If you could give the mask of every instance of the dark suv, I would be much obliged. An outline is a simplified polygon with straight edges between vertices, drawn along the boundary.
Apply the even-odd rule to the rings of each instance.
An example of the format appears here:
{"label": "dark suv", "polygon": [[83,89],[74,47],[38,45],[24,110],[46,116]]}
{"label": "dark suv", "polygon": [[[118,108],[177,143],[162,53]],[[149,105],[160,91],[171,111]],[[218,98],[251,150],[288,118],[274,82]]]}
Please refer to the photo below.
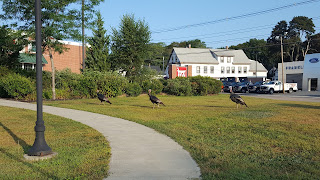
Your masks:
{"label": "dark suv", "polygon": [[253,84],[248,86],[248,89],[249,93],[254,93],[252,92],[259,93],[260,93],[260,86],[266,83],[264,82],[266,81],[261,81],[257,82]]}
{"label": "dark suv", "polygon": [[252,84],[249,82],[239,82],[238,84],[233,87],[233,91],[235,92],[239,92],[246,93],[248,90],[248,85]]}
{"label": "dark suv", "polygon": [[223,91],[226,92],[230,92],[230,87],[234,88],[233,87],[238,83],[234,82],[224,82],[223,85],[224,83]]}

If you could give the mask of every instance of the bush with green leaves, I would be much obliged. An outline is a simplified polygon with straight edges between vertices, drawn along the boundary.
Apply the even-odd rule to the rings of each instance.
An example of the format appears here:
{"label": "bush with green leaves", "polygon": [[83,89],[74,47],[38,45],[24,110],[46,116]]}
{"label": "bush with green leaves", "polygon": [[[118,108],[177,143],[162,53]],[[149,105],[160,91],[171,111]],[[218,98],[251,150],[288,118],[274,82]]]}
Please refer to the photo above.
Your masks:
{"label": "bush with green leaves", "polygon": [[164,92],[168,94],[180,96],[188,96],[192,95],[192,91],[190,79],[186,78],[179,77],[174,79],[169,79],[167,80],[167,84],[164,89]]}
{"label": "bush with green leaves", "polygon": [[137,83],[135,82],[131,83],[128,83],[125,91],[127,95],[127,96],[131,96],[135,97],[141,94],[142,90],[141,86]]}
{"label": "bush with green leaves", "polygon": [[29,94],[30,94],[36,90],[35,87],[35,83],[28,78],[22,76],[18,74],[13,73],[2,77],[0,80],[0,91],[1,97],[12,97],[18,99],[23,99]]}
{"label": "bush with green leaves", "polygon": [[101,91],[101,93],[105,94],[109,97],[115,97],[124,94],[128,82],[126,78],[120,75],[115,72],[109,72],[89,71],[85,71],[83,74],[84,78],[80,80],[81,82],[81,89],[87,93],[92,97],[96,97],[96,91],[97,89]]}
{"label": "bush with green leaves", "polygon": [[222,84],[221,81],[214,79],[210,77],[196,76],[189,78],[190,82],[191,82],[192,90],[193,95],[202,95],[202,96],[210,94],[217,94],[220,92]]}
{"label": "bush with green leaves", "polygon": [[163,88],[163,86],[162,82],[158,79],[152,79],[150,80],[146,80],[142,82],[142,85],[141,85],[144,92],[148,93],[148,90],[151,89],[153,93],[160,94],[158,93],[162,92]]}

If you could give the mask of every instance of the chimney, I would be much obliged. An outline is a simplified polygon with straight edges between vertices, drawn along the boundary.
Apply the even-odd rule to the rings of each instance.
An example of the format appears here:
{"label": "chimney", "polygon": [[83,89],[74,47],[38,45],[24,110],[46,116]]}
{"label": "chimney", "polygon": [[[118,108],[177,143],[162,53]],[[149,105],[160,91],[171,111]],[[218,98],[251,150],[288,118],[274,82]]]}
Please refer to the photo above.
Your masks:
{"label": "chimney", "polygon": [[226,46],[226,50],[228,50],[228,46]]}
{"label": "chimney", "polygon": [[189,44],[188,47],[191,48],[191,44]]}

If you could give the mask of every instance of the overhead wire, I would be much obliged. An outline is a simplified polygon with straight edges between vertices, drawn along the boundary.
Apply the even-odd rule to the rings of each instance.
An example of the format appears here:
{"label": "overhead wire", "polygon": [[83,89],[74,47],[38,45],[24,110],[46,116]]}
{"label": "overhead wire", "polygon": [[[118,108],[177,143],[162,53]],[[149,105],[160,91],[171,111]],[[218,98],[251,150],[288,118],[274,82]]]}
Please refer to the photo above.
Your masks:
{"label": "overhead wire", "polygon": [[156,31],[152,31],[152,33],[161,33],[173,31],[195,27],[202,26],[210,24],[214,24],[227,21],[240,19],[250,17],[259,15],[273,12],[289,8],[302,5],[308,4],[320,1],[320,0],[306,0],[308,1],[303,1],[296,3],[294,3],[278,7],[272,8],[265,10],[249,13],[231,17],[227,18],[224,18],[210,21],[192,24],[186,25],[181,26],[177,27],[170,28],[157,30]]}

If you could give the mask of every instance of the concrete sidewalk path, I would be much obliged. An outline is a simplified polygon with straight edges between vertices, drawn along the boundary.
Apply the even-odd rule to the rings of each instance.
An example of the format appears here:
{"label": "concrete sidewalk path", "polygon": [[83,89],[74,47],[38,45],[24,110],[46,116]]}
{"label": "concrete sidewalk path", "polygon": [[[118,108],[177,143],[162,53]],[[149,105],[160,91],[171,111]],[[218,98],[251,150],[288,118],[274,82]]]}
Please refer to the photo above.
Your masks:
{"label": "concrete sidewalk path", "polygon": [[[191,158],[190,154],[174,141],[167,136],[159,133],[152,129],[136,123],[122,119],[94,113],[77,110],[68,109],[49,106],[43,106],[43,112],[71,119],[87,125],[97,130],[103,134],[110,143],[111,149],[110,174],[106,179],[111,180],[169,180],[196,179],[200,177],[200,170],[195,161]],[[36,104],[0,99],[0,106],[6,106],[27,109],[36,111]]]}

